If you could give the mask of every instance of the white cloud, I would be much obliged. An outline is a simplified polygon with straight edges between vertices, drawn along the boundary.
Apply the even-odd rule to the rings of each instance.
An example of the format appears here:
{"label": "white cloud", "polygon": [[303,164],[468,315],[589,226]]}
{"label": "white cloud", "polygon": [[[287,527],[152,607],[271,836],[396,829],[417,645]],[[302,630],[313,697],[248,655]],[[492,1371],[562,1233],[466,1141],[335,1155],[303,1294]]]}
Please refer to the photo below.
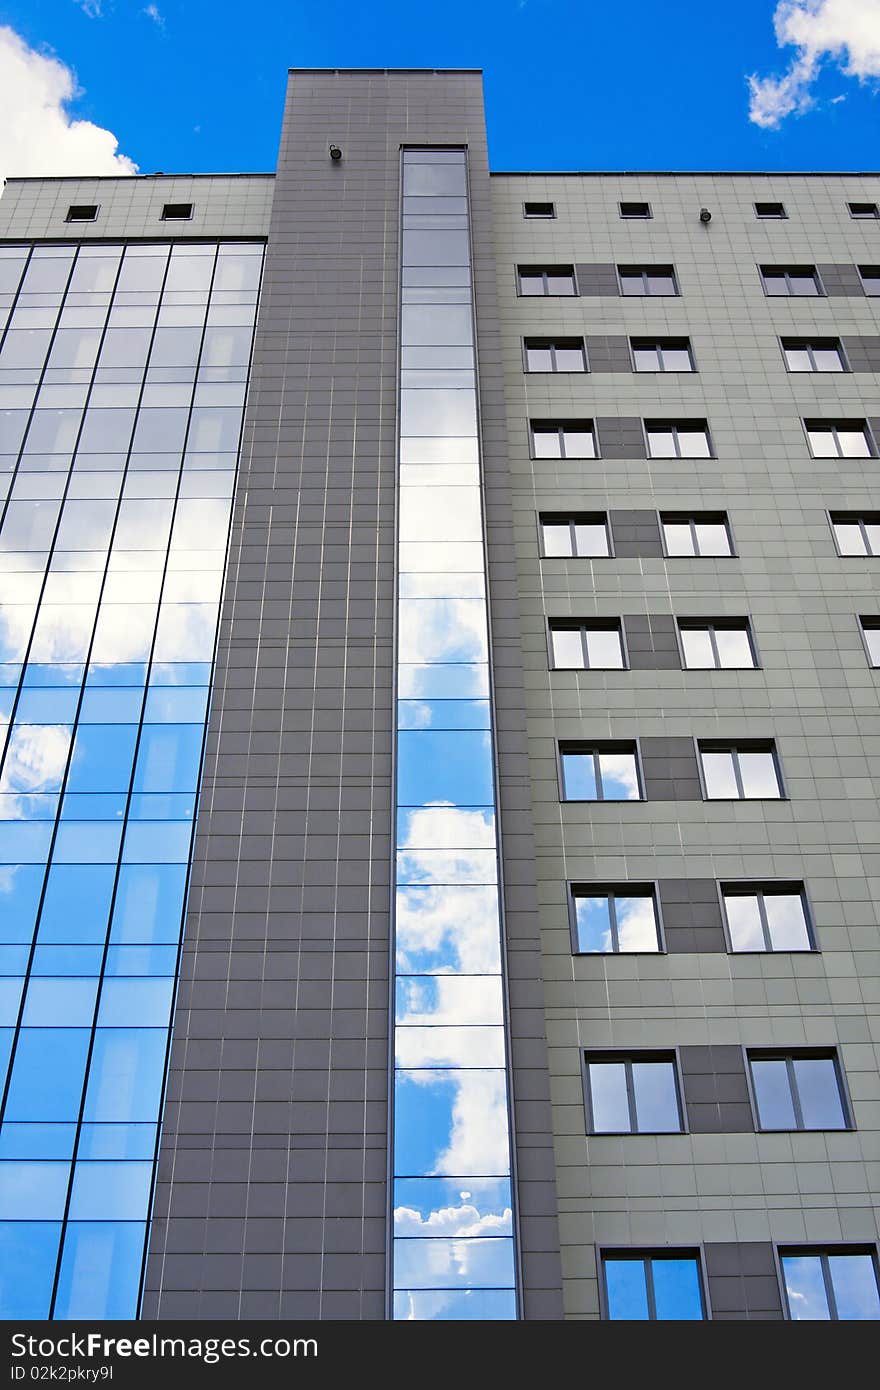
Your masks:
{"label": "white cloud", "polygon": [[87,17],[97,19],[103,17],[103,0],[76,0],[76,2]]}
{"label": "white cloud", "polygon": [[150,3],[144,8],[143,13],[149,18],[161,29],[165,29],[165,21],[158,8],[154,3]]}
{"label": "white cloud", "polygon": [[128,175],[137,173],[137,166],[127,157],[118,153],[118,141],[112,132],[87,121],[72,118],[66,108],[79,94],[74,73],[56,57],[32,50],[12,28],[0,26],[0,180],[11,176]]}
{"label": "white cloud", "polygon": [[753,74],[747,79],[750,91],[749,119],[761,128],[776,129],[789,114],[801,114],[813,105],[811,89],[824,62],[831,61],[846,75],[864,82],[880,77],[880,7],[875,0],[779,0],[774,15],[774,25],[778,46],[794,47],[796,51],[784,76],[761,78]]}

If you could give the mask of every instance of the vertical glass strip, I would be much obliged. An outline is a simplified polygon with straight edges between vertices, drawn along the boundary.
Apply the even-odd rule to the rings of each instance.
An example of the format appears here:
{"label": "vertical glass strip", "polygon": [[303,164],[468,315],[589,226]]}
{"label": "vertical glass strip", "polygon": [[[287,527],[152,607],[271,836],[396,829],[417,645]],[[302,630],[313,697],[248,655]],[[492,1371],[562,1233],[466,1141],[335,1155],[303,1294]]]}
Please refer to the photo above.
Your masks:
{"label": "vertical glass strip", "polygon": [[0,529],[0,990],[0,1045],[0,1318],[131,1318],[137,1310],[230,516],[263,255],[262,244],[194,243],[35,247],[30,255],[2,255],[11,312],[0,350],[0,467],[10,486]]}
{"label": "vertical glass strip", "polygon": [[393,1317],[400,1319],[514,1319],[518,1311],[511,1157],[511,1140],[498,865],[499,861],[468,196],[465,149],[408,149],[403,152],[398,527],[396,802],[393,1119]]}

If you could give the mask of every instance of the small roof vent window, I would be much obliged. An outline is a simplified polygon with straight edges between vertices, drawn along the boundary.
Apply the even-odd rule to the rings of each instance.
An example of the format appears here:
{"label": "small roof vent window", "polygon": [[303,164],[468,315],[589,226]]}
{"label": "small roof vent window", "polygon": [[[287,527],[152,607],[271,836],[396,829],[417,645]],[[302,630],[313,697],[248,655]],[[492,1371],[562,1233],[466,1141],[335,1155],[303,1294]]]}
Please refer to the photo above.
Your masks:
{"label": "small roof vent window", "polygon": [[78,222],[92,222],[96,220],[99,209],[99,205],[70,205],[66,215],[65,221],[69,223]]}
{"label": "small roof vent window", "polygon": [[525,218],[555,218],[555,205],[551,202],[533,202],[524,202],[523,207]]}
{"label": "small roof vent window", "polygon": [[619,205],[620,217],[626,219],[650,219],[652,215],[649,202],[635,201],[621,201]]}
{"label": "small roof vent window", "polygon": [[754,207],[756,216],[761,219],[787,219],[787,214],[783,203],[779,202],[755,202]]}
{"label": "small roof vent window", "polygon": [[163,205],[162,220],[191,220],[193,213],[193,203],[167,203]]}

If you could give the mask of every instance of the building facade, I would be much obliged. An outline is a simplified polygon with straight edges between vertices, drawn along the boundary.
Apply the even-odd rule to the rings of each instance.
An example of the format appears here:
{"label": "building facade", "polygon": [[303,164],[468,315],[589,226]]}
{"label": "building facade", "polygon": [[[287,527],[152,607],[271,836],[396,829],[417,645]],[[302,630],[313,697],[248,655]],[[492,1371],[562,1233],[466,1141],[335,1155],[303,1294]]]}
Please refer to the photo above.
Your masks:
{"label": "building facade", "polygon": [[480,75],[469,71],[292,71],[276,175],[10,180],[0,202],[3,722],[0,822],[5,1083],[0,1141],[0,1309],[6,1318],[330,1319],[878,1318],[878,1129],[877,720],[880,396],[880,177],[867,174],[489,174]]}

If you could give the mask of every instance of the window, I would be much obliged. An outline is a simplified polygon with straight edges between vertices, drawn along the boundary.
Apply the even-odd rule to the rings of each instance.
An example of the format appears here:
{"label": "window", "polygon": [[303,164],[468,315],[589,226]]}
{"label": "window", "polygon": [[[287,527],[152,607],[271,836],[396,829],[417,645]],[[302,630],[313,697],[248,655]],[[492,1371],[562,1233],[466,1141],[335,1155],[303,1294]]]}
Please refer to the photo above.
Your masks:
{"label": "window", "polygon": [[810,951],[813,947],[803,884],[721,884],[721,894],[732,952],[767,952]]}
{"label": "window", "polygon": [[840,556],[880,556],[880,513],[873,512],[860,514],[837,512],[830,515],[831,522],[837,548]]}
{"label": "window", "polygon": [[655,373],[660,372],[694,372],[695,368],[689,338],[666,338],[654,340],[635,338],[630,340],[635,372]]}
{"label": "window", "polygon": [[733,545],[726,513],[701,512],[692,514],[661,513],[661,525],[666,555],[670,557],[681,556],[708,557],[733,555]]}
{"label": "window", "polygon": [[587,371],[587,361],[583,338],[562,338],[558,339],[538,338],[525,339],[525,362],[527,371],[542,373],[549,372],[566,373]]}
{"label": "window", "polygon": [[865,420],[836,421],[808,420],[804,422],[813,458],[841,458],[872,457],[873,451]]}
{"label": "window", "polygon": [[880,296],[880,266],[871,266],[861,265],[858,267],[862,282],[864,294],[870,297]]}
{"label": "window", "polygon": [[863,617],[859,619],[869,665],[873,668],[880,668],[880,618],[875,616]]}
{"label": "window", "polygon": [[193,204],[189,203],[167,203],[163,205],[162,220],[191,220],[193,213]]}
{"label": "window", "polygon": [[672,421],[662,420],[646,420],[645,425],[649,458],[669,458],[674,457],[687,458],[712,457],[712,452],[707,422],[703,420]]}
{"label": "window", "polygon": [[849,1128],[837,1058],[835,1052],[803,1049],[792,1053],[749,1050],[748,1059],[759,1129],[763,1131],[836,1130]]}
{"label": "window", "polygon": [[758,665],[748,619],[714,619],[710,621],[683,619],[678,621],[684,669],[755,669]]}
{"label": "window", "polygon": [[566,801],[630,801],[642,799],[636,747],[633,743],[603,742],[598,744],[566,743],[560,744],[562,799]]}
{"label": "window", "polygon": [[880,210],[876,202],[847,202],[848,210],[851,217],[855,219],[878,219],[880,216]]}
{"label": "window", "polygon": [[625,296],[661,296],[678,294],[674,268],[670,266],[647,267],[633,266],[618,266],[618,270],[621,294]]}
{"label": "window", "polygon": [[527,219],[551,219],[555,218],[555,204],[551,202],[528,201],[523,203],[523,216]]}
{"label": "window", "polygon": [[99,209],[99,205],[70,205],[66,215],[65,221],[69,223],[76,222],[91,222],[96,220]]}
{"label": "window", "polygon": [[665,1248],[657,1251],[635,1252],[626,1251],[602,1252],[604,1315],[611,1320],[705,1320],[708,1316],[702,1281],[699,1255],[696,1251]]}
{"label": "window", "polygon": [[631,1056],[612,1053],[585,1054],[585,1072],[588,1132],[594,1134],[680,1133],[684,1130],[674,1053],[637,1052]]}
{"label": "window", "polygon": [[567,621],[551,622],[550,629],[553,669],[623,669],[625,664],[620,621],[615,620],[609,621],[593,620],[582,624]]}
{"label": "window", "polygon": [[652,215],[650,203],[642,201],[621,201],[619,204],[620,217],[624,219],[650,219]]}
{"label": "window", "polygon": [[571,892],[573,949],[575,953],[592,954],[648,952],[657,954],[661,949],[657,904],[655,890],[650,886],[622,884],[617,886],[595,885],[573,885]]}
{"label": "window", "polygon": [[756,217],[760,219],[787,219],[787,213],[783,203],[770,201],[754,202],[754,208]]}
{"label": "window", "polygon": [[727,747],[707,741],[699,743],[699,749],[706,799],[780,799],[783,795],[781,779],[774,746],[769,742],[758,743],[750,742]]}
{"label": "window", "polygon": [[819,296],[822,292],[815,266],[774,267],[761,265],[760,270],[765,294],[769,296]]}
{"label": "window", "polygon": [[787,367],[790,372],[845,372],[846,368],[839,340],[830,338],[809,339],[791,338],[784,338],[781,343]]}
{"label": "window", "polygon": [[611,549],[606,515],[602,513],[592,514],[577,514],[572,516],[556,515],[542,515],[540,519],[542,554],[546,557],[607,557],[611,555]]}
{"label": "window", "polygon": [[518,291],[521,296],[572,296],[576,294],[574,270],[572,265],[542,267],[524,266],[518,267]]}
{"label": "window", "polygon": [[532,451],[534,458],[594,458],[598,456],[592,420],[562,422],[531,421]]}
{"label": "window", "polygon": [[787,1247],[779,1250],[788,1317],[793,1320],[880,1320],[880,1292],[878,1285],[876,1249],[872,1247],[835,1247],[820,1251],[813,1247]]}

